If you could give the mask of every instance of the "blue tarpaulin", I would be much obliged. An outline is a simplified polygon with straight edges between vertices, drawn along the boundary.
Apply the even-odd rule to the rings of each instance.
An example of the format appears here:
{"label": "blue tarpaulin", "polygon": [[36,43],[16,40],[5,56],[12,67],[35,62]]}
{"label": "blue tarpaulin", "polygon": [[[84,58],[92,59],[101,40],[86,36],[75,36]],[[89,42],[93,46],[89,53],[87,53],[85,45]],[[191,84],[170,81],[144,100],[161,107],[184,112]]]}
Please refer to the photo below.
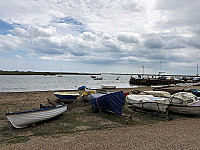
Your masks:
{"label": "blue tarpaulin", "polygon": [[125,97],[123,91],[119,91],[115,92],[106,94],[101,94],[99,93],[95,94],[91,94],[90,98],[89,99],[89,103],[93,106],[97,107],[99,109],[107,110],[112,111],[120,115],[122,114],[123,104],[124,106],[125,101]]}

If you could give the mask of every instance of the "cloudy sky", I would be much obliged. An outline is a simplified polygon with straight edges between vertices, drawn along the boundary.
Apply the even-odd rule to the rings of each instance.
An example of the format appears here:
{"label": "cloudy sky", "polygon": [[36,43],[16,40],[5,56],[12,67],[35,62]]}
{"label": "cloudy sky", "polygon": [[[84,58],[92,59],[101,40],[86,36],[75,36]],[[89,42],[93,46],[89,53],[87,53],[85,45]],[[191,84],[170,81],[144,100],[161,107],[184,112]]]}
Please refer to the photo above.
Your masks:
{"label": "cloudy sky", "polygon": [[11,70],[54,71],[79,72],[95,72],[132,73],[141,73],[143,65],[145,73],[157,73],[162,70],[168,74],[187,74],[196,75],[197,66],[200,62],[200,0],[0,0],[0,70]]}

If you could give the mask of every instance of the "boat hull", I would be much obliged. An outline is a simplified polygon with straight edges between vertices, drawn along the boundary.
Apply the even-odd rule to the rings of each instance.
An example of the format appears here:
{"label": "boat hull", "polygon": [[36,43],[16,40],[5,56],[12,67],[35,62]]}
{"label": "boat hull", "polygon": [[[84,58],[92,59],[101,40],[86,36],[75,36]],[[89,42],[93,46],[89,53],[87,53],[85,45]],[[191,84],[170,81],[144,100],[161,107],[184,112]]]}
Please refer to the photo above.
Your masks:
{"label": "boat hull", "polygon": [[60,99],[73,99],[73,100],[77,99],[77,98],[79,95],[79,93],[75,93],[65,92],[58,92],[54,93],[55,96]]}
{"label": "boat hull", "polygon": [[194,115],[200,115],[200,106],[185,106],[173,105],[169,105],[168,108],[169,112],[178,113],[179,114]]}
{"label": "boat hull", "polygon": [[154,102],[145,102],[141,103],[134,103],[131,105],[141,110],[155,111],[159,113],[166,113],[168,106],[165,104],[158,103]]}
{"label": "boat hull", "polygon": [[142,110],[155,111],[159,113],[166,113],[168,108],[169,100],[166,98],[155,97],[152,95],[127,95],[126,97],[126,101],[129,105],[130,104],[135,107]]}
{"label": "boat hull", "polygon": [[5,114],[9,120],[12,125],[16,128],[22,128],[26,127],[31,124],[34,123],[49,119],[55,117],[59,115],[65,111],[67,110],[67,105],[61,105],[59,106],[49,107],[36,110],[23,112],[18,112]]}

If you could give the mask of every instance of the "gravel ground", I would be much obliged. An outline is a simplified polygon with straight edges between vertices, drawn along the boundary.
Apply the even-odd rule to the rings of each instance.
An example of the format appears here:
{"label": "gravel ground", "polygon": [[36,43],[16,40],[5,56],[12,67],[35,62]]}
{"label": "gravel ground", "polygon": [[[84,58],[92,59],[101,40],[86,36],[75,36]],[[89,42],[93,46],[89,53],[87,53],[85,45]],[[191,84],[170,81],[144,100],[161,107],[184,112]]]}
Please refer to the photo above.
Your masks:
{"label": "gravel ground", "polygon": [[106,149],[110,150],[127,149],[148,150],[163,149],[167,150],[178,149],[199,149],[200,143],[199,144],[200,138],[200,125],[199,127],[200,119],[198,118],[192,118],[190,119],[174,120],[166,122],[161,122],[157,124],[145,125],[141,125],[130,127],[123,128],[125,127],[116,128],[111,130],[95,131],[85,131],[75,134],[66,135],[59,138],[53,137],[49,138],[35,137],[26,143],[22,143],[5,145],[1,145],[1,150],[16,149],[21,150],[28,149],[26,150],[33,149],[72,149],[81,150],[94,149],[99,150]]}

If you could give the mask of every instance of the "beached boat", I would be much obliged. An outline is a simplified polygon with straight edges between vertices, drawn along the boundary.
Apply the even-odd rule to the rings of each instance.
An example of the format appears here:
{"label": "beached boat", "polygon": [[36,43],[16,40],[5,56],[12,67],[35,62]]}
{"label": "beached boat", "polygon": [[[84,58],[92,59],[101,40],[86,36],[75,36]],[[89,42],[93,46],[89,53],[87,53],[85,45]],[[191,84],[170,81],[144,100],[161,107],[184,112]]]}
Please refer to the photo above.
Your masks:
{"label": "beached boat", "polygon": [[116,86],[110,85],[101,85],[101,88],[104,89],[116,89]]}
{"label": "beached boat", "polygon": [[85,96],[90,95],[96,93],[96,90],[86,89],[85,89],[84,93],[80,96]]}
{"label": "beached boat", "polygon": [[199,100],[194,94],[186,92],[180,92],[175,94],[170,97],[170,103],[168,107],[169,112],[179,113],[181,114],[196,115],[200,115],[200,102]]}
{"label": "beached boat", "polygon": [[180,92],[184,92],[184,89],[174,89],[160,88],[154,88],[153,91],[165,91],[171,93],[169,94],[174,94]]}
{"label": "beached boat", "polygon": [[85,101],[89,101],[89,99],[90,95],[96,93],[96,90],[86,89],[85,89],[84,93],[80,96],[82,96],[82,100]]}
{"label": "beached boat", "polygon": [[125,99],[123,91],[119,91],[110,93],[106,94],[102,94],[100,93],[92,94],[90,95],[89,100],[90,106],[91,104],[94,112],[99,112],[101,110],[111,111],[116,113],[120,115],[122,114],[123,106],[125,102]]}
{"label": "beached boat", "polygon": [[126,102],[132,106],[139,109],[143,110],[154,111],[161,113],[167,113],[168,103],[169,105],[169,99],[167,98],[155,97],[152,95],[139,95],[133,94],[135,95],[127,95],[126,98]]}
{"label": "beached boat", "polygon": [[41,121],[50,119],[51,118],[55,117],[61,114],[65,111],[67,110],[67,105],[60,105],[56,106],[51,106],[45,107],[35,110],[19,112],[15,112],[7,113],[5,114],[12,125],[16,128],[22,128],[26,127],[31,124],[34,123]]}
{"label": "beached boat", "polygon": [[152,95],[156,97],[167,97],[168,98],[172,95],[168,92],[164,91],[143,91],[143,93],[145,93],[149,95]]}
{"label": "beached boat", "polygon": [[195,96],[200,97],[200,90],[196,89],[188,89],[188,92],[192,92],[192,94],[197,95]]}
{"label": "beached boat", "polygon": [[79,95],[79,93],[75,92],[55,92],[54,95],[60,99],[75,99],[73,100],[77,99],[77,98]]}
{"label": "beached boat", "polygon": [[80,90],[82,90],[86,89],[86,86],[82,86],[77,88]]}

